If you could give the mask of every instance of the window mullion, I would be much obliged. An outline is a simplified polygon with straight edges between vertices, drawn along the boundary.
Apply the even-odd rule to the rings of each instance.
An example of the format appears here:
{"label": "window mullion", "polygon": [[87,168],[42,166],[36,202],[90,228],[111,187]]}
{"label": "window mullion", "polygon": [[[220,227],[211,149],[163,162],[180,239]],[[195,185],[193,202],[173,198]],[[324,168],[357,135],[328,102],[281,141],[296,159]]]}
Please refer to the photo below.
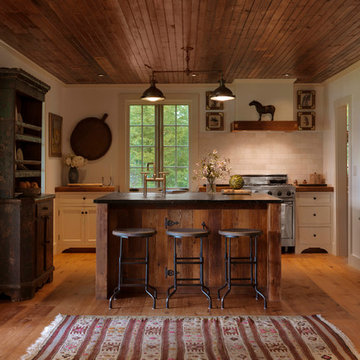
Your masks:
{"label": "window mullion", "polygon": [[156,134],[155,145],[156,143],[155,154],[155,158],[157,170],[157,172],[163,171],[163,105],[156,105],[155,111],[156,121],[156,131],[155,129]]}

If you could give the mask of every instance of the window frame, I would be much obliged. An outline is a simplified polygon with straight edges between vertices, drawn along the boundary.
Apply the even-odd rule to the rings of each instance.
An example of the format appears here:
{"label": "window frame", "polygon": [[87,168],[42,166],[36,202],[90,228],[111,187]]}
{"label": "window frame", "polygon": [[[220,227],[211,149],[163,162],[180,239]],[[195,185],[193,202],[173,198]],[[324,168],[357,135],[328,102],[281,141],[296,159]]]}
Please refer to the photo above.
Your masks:
{"label": "window frame", "polygon": [[[185,105],[189,106],[189,189],[193,192],[194,183],[191,175],[198,155],[198,122],[194,119],[197,119],[196,114],[198,110],[198,96],[193,95],[177,96],[176,95],[170,96],[159,104],[152,104],[142,101],[137,98],[136,100],[125,99],[123,104],[125,112],[124,131],[125,139],[123,148],[125,157],[124,161],[123,174],[124,177],[120,189],[124,187],[127,189],[124,191],[129,191],[130,159],[130,151],[129,136],[130,126],[129,122],[130,110],[130,105]],[[158,127],[159,132],[163,130]],[[138,190],[142,191],[142,187]]]}

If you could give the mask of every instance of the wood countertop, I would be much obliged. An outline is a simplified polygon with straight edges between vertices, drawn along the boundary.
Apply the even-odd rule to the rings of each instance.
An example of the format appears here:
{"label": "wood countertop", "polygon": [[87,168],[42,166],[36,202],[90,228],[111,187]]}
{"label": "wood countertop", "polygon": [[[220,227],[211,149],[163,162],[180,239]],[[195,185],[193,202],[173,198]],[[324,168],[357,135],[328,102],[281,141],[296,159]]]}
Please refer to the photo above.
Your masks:
{"label": "wood countertop", "polygon": [[332,192],[334,191],[334,187],[330,186],[323,186],[311,185],[307,185],[305,186],[296,186],[296,192]]}
{"label": "wood countertop", "polygon": [[167,194],[164,196],[158,193],[148,193],[147,197],[144,197],[142,193],[127,193],[113,192],[113,193],[105,195],[94,200],[94,203],[138,205],[147,205],[145,204],[154,205],[180,205],[192,203],[202,204],[211,203],[225,204],[226,203],[239,203],[243,202],[260,203],[282,203],[281,199],[265,194],[237,195],[225,195],[220,193],[210,194],[199,192],[188,192],[176,194]]}
{"label": "wood countertop", "polygon": [[55,188],[55,192],[114,192],[115,190],[115,186],[101,186],[103,185],[96,186],[84,184],[85,185],[71,186],[60,186]]}

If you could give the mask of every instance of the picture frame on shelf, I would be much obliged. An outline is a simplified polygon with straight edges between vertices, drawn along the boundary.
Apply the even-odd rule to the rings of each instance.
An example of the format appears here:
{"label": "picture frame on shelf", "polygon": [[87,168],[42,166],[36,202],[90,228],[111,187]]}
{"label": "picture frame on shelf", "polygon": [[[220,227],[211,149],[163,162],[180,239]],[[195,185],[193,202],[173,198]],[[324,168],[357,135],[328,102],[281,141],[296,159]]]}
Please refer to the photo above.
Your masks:
{"label": "picture frame on shelf", "polygon": [[211,100],[210,98],[212,93],[214,92],[210,91],[207,91],[206,94],[206,110],[222,110],[224,109],[224,105],[223,102]]}
{"label": "picture frame on shelf", "polygon": [[63,118],[61,116],[51,113],[49,113],[49,156],[52,157],[62,157],[62,122]]}
{"label": "picture frame on shelf", "polygon": [[301,110],[304,109],[315,109],[316,105],[316,97],[315,90],[298,90],[297,93],[297,109]]}
{"label": "picture frame on shelf", "polygon": [[298,112],[297,115],[298,129],[301,130],[315,130],[315,112]]}
{"label": "picture frame on shelf", "polygon": [[206,130],[209,131],[223,131],[224,129],[224,113],[222,112],[207,112],[206,115]]}

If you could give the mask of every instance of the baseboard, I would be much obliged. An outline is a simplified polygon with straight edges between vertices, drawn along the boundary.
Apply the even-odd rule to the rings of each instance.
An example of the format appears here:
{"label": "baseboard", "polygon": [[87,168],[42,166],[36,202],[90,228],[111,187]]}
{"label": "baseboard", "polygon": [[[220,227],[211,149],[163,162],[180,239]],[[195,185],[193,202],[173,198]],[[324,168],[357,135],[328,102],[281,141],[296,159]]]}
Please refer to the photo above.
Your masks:
{"label": "baseboard", "polygon": [[360,258],[356,256],[352,255],[349,255],[348,260],[348,265],[349,265],[355,268],[360,270]]}

